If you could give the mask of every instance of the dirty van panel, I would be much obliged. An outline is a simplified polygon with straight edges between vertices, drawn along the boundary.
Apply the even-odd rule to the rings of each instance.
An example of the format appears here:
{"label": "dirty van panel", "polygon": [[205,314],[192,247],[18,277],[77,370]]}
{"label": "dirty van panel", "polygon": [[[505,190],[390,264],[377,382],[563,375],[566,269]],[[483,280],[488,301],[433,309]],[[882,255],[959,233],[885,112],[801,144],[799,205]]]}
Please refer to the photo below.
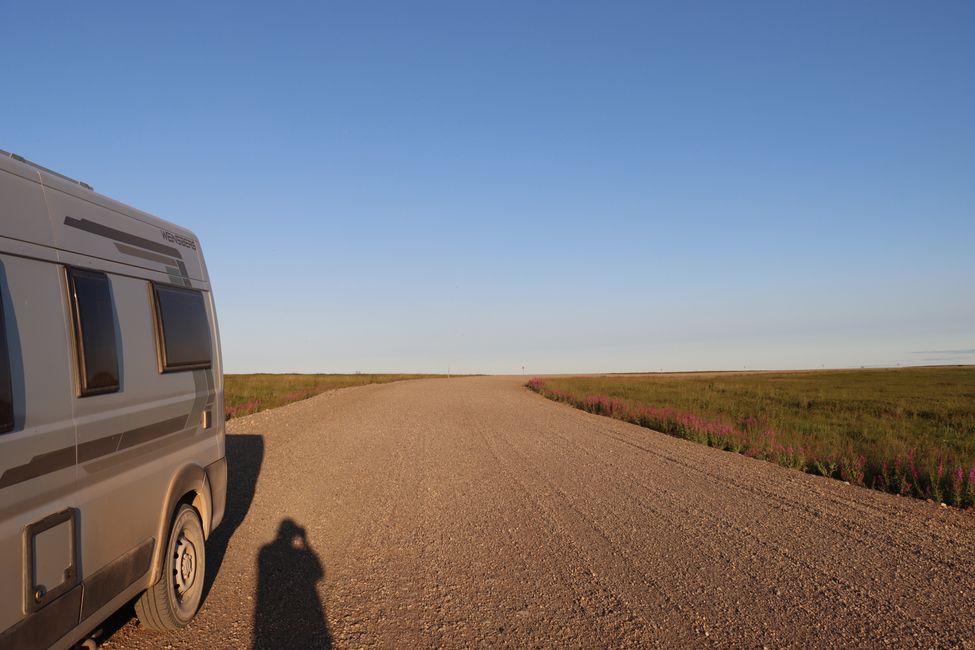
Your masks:
{"label": "dirty van panel", "polygon": [[[9,364],[14,425],[11,431],[0,434],[0,556],[8,562],[16,562],[12,579],[0,592],[0,631],[8,628],[24,616],[26,586],[21,576],[29,573],[24,548],[24,532],[27,527],[71,506],[76,485],[75,436],[71,410],[72,391],[71,370],[68,359],[68,335],[63,307],[59,267],[53,263],[2,254],[4,240],[0,239],[0,297],[3,303],[3,326]],[[56,539],[44,537],[35,557],[42,570],[64,562],[62,549]],[[46,574],[44,579],[50,582],[56,578]]]}
{"label": "dirty van panel", "polygon": [[207,308],[210,315],[211,338],[213,347],[214,362],[209,375],[206,377],[214,383],[209,387],[212,403],[211,413],[213,420],[213,429],[217,433],[220,446],[220,457],[224,456],[225,409],[224,396],[224,380],[222,362],[222,355],[217,314],[213,293],[207,291]]}
{"label": "dirty van panel", "polygon": [[180,281],[190,280],[205,281],[204,270],[200,261],[199,245],[194,235],[175,226],[162,226],[139,221],[104,206],[107,201],[98,195],[68,187],[72,194],[51,187],[52,182],[45,179],[45,195],[52,225],[55,244],[60,249],[105,259],[124,260],[127,264],[167,274]]}
{"label": "dirty van panel", "polygon": [[[121,387],[118,392],[75,399],[78,442],[78,500],[82,507],[82,566],[86,574],[120,557],[156,533],[162,506],[175,467],[189,463],[202,464],[220,457],[214,431],[203,431],[201,411],[209,395],[205,379],[191,372],[161,373],[157,366],[156,343],[148,280],[110,274],[112,293],[118,321],[118,353]],[[112,534],[99,536],[88,522],[113,521]]]}
{"label": "dirty van panel", "polygon": [[75,510],[70,508],[53,514],[24,528],[23,549],[24,608],[27,613],[32,613],[51,603],[78,583],[76,537],[77,531]]}
{"label": "dirty van panel", "polygon": [[51,245],[53,240],[50,221],[43,217],[46,213],[42,189],[38,182],[38,174],[34,171],[15,164],[9,157],[0,155],[0,197],[4,197],[0,204],[0,222],[3,226],[0,235],[38,244]]}
{"label": "dirty van panel", "polygon": [[[181,498],[192,505],[190,520],[202,523],[205,535],[223,513],[226,489],[219,345],[208,280],[199,245],[192,232],[94,193],[87,185],[0,151],[0,472],[0,556],[7,564],[0,590],[0,647],[70,647],[125,602],[140,595],[139,603],[158,603],[171,596],[172,581],[157,580],[170,558],[162,552],[170,535],[170,516]],[[178,313],[168,330],[170,353],[161,350],[157,333],[163,331],[154,308],[153,283],[174,287]],[[186,333],[202,329],[209,335],[190,339]]]}

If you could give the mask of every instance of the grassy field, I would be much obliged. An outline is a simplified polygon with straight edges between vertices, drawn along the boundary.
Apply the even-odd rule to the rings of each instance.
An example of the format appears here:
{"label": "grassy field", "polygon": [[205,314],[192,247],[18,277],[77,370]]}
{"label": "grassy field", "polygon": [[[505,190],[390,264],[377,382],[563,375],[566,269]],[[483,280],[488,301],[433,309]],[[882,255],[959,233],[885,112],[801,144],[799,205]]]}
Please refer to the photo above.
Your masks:
{"label": "grassy field", "polygon": [[785,466],[899,494],[925,498],[962,507],[975,506],[975,367],[931,367],[899,369],[762,373],[704,373],[534,378],[528,387],[546,396],[594,413],[614,417],[689,440],[775,462]]}
{"label": "grassy field", "polygon": [[237,417],[276,407],[313,396],[329,390],[362,385],[428,377],[436,377],[440,375],[392,374],[229,374],[224,376],[225,384],[225,407],[227,418]]}

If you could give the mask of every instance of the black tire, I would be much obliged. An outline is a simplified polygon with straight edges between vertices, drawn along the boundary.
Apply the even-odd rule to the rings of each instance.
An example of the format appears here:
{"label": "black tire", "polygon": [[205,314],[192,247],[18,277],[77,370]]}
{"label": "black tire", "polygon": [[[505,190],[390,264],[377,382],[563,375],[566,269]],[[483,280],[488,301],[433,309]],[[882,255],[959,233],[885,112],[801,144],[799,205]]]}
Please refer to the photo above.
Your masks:
{"label": "black tire", "polygon": [[143,593],[134,606],[141,625],[156,630],[173,630],[182,628],[190,622],[199,608],[202,598],[205,569],[205,552],[203,528],[199,515],[191,506],[184,504],[177,511],[172,524],[163,561],[163,570],[159,581]]}

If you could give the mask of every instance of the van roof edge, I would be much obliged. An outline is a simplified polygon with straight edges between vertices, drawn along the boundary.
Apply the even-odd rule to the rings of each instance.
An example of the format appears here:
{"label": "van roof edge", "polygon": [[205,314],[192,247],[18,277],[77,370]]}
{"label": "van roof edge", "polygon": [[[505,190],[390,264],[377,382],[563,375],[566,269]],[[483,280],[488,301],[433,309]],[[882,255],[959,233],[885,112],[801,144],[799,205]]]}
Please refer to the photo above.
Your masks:
{"label": "van roof edge", "polygon": [[26,164],[46,173],[50,174],[62,179],[76,184],[88,190],[93,191],[93,187],[85,182],[77,180],[43,166],[29,160],[17,154],[0,149],[0,155],[6,156],[19,162]]}

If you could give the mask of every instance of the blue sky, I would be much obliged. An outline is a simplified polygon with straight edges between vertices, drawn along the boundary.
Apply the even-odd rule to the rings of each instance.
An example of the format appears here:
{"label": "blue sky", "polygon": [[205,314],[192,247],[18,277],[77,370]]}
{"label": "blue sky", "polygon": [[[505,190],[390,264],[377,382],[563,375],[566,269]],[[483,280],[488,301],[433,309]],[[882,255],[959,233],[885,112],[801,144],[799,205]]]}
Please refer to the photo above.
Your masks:
{"label": "blue sky", "polygon": [[816,367],[975,362],[975,4],[968,2],[770,2],[215,3],[0,3],[0,147],[95,185],[96,190],[193,229],[203,242],[217,298],[226,371],[350,371],[557,372]]}

